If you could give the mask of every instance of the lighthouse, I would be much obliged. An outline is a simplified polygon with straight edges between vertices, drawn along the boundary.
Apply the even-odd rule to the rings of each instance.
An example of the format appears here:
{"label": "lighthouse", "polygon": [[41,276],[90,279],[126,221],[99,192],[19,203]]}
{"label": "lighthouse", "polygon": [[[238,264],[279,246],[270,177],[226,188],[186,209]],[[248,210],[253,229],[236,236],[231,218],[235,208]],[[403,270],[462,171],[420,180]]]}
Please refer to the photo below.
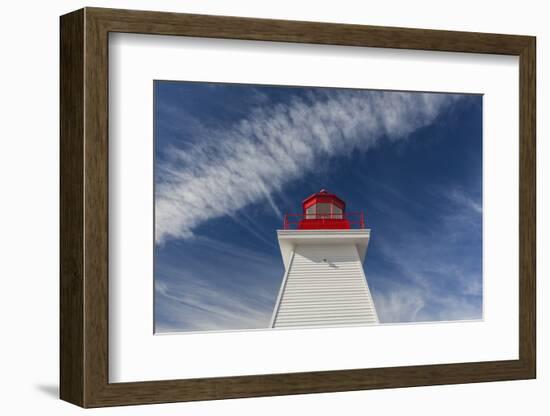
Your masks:
{"label": "lighthouse", "polygon": [[283,229],[277,231],[278,240],[285,270],[280,289],[271,320],[271,328],[293,327],[313,327],[378,324],[379,321],[363,268],[370,237],[370,229],[365,228],[363,213],[346,213],[346,203],[336,195],[323,189],[302,201],[302,214],[286,214],[283,223]]}

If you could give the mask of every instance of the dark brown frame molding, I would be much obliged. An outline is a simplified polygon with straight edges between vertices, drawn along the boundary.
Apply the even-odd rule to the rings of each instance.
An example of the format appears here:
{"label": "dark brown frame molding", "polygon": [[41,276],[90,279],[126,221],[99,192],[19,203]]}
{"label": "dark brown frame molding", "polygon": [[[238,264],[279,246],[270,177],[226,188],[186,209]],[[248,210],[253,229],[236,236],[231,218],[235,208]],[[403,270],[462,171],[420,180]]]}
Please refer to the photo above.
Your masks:
{"label": "dark brown frame molding", "polygon": [[[62,16],[60,20],[60,109],[61,113],[60,186],[60,398],[83,407],[91,407],[279,395],[524,379],[536,378],[536,278],[535,274],[536,224],[535,132],[536,88],[536,37],[506,35],[246,18],[91,8],[86,8]],[[520,198],[519,337],[519,360],[296,373],[124,383],[109,383],[108,373],[108,36],[109,32],[116,32],[356,46],[510,55],[519,56],[520,74],[519,130],[520,174],[519,194]]]}

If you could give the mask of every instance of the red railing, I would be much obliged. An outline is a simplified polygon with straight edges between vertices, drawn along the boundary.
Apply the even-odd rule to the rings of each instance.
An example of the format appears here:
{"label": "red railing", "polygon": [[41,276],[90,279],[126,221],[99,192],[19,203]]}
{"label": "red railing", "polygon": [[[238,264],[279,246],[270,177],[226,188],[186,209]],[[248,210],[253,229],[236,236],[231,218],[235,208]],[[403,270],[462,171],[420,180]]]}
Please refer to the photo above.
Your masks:
{"label": "red railing", "polygon": [[285,230],[292,229],[364,229],[365,225],[364,212],[350,212],[352,213],[336,214],[285,214],[283,222],[283,227]]}

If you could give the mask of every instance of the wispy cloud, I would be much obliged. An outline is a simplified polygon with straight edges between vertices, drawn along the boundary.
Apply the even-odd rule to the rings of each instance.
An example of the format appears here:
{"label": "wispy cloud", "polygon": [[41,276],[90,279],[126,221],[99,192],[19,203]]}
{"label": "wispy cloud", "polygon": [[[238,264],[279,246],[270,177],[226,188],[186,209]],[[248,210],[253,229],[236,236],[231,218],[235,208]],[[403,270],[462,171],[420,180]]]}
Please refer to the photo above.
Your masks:
{"label": "wispy cloud", "polygon": [[[279,276],[280,265],[268,256],[243,248],[239,250],[225,243],[199,237],[193,243],[201,247],[198,252],[208,252],[213,258],[207,262],[208,254],[189,255],[183,263],[170,264],[166,259],[155,267],[155,312],[156,332],[168,332],[264,328],[268,326],[276,294],[274,287],[277,283],[272,276]],[[220,263],[225,266],[225,274],[220,274]]]}
{"label": "wispy cloud", "polygon": [[271,199],[271,195],[281,190],[284,185],[313,170],[320,157],[345,155],[356,149],[367,151],[382,140],[394,141],[406,138],[417,129],[431,124],[458,96],[442,94],[365,91],[327,91],[308,94],[307,98],[296,98],[287,104],[264,103],[247,117],[225,128],[200,129],[200,138],[191,149],[173,149],[169,161],[157,167],[159,172],[155,198],[156,210],[156,242],[161,243],[169,239],[193,237],[193,230],[202,223],[210,219],[233,214],[248,204],[264,201],[268,202],[279,216],[277,205]]}
{"label": "wispy cloud", "polygon": [[481,302],[479,298],[474,299],[456,294],[450,294],[446,295],[436,294],[429,290],[419,289],[418,287],[396,286],[390,291],[377,293],[375,300],[377,311],[382,323],[436,322],[438,321],[471,320],[481,319]]}
{"label": "wispy cloud", "polygon": [[158,304],[157,313],[161,315],[157,321],[156,332],[202,331],[206,330],[251,329],[267,327],[272,312],[267,303],[261,304],[257,299],[257,294],[252,295],[203,284],[197,280],[186,281],[184,286],[168,285],[156,278],[155,285],[155,294]]}
{"label": "wispy cloud", "polygon": [[[373,244],[376,244],[386,262],[393,267],[384,269],[382,275],[375,271],[369,274],[367,259],[367,278],[374,280],[373,297],[382,323],[433,321],[464,319],[480,319],[482,315],[481,233],[482,221],[481,201],[457,187],[449,190],[439,190],[439,198],[433,198],[432,202],[424,201],[427,212],[440,212],[440,215],[432,217],[428,224],[418,227],[412,218],[402,218],[409,215],[409,210],[402,210],[397,206],[384,206],[384,210],[399,224],[409,226],[396,229],[390,228],[373,235]],[[433,205],[443,204],[445,208],[434,210]]]}
{"label": "wispy cloud", "polygon": [[395,286],[392,290],[376,292],[374,300],[378,315],[382,323],[414,322],[417,321],[419,313],[426,305],[426,297],[419,288],[409,287],[405,287]]}
{"label": "wispy cloud", "polygon": [[481,202],[473,198],[466,193],[460,189],[456,188],[448,191],[447,197],[452,201],[458,204],[466,207],[471,209],[480,215],[482,212],[482,206]]}

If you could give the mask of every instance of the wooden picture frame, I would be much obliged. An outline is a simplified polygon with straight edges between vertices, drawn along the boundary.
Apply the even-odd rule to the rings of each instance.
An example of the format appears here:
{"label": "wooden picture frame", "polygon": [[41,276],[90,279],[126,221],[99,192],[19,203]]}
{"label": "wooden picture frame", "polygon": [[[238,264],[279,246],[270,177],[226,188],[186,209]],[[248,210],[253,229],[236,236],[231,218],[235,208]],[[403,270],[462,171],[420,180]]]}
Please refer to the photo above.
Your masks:
{"label": "wooden picture frame", "polygon": [[[62,16],[60,20],[61,39],[60,62],[61,69],[60,120],[61,147],[60,284],[60,395],[62,399],[83,407],[92,407],[342,391],[536,378],[536,297],[535,278],[536,227],[535,130],[536,124],[535,37],[523,36],[291,21],[92,8],[86,8]],[[121,383],[109,383],[108,374],[108,102],[108,35],[115,32],[321,44],[509,55],[519,56],[520,114],[519,248],[519,359],[515,360],[296,373]]]}

